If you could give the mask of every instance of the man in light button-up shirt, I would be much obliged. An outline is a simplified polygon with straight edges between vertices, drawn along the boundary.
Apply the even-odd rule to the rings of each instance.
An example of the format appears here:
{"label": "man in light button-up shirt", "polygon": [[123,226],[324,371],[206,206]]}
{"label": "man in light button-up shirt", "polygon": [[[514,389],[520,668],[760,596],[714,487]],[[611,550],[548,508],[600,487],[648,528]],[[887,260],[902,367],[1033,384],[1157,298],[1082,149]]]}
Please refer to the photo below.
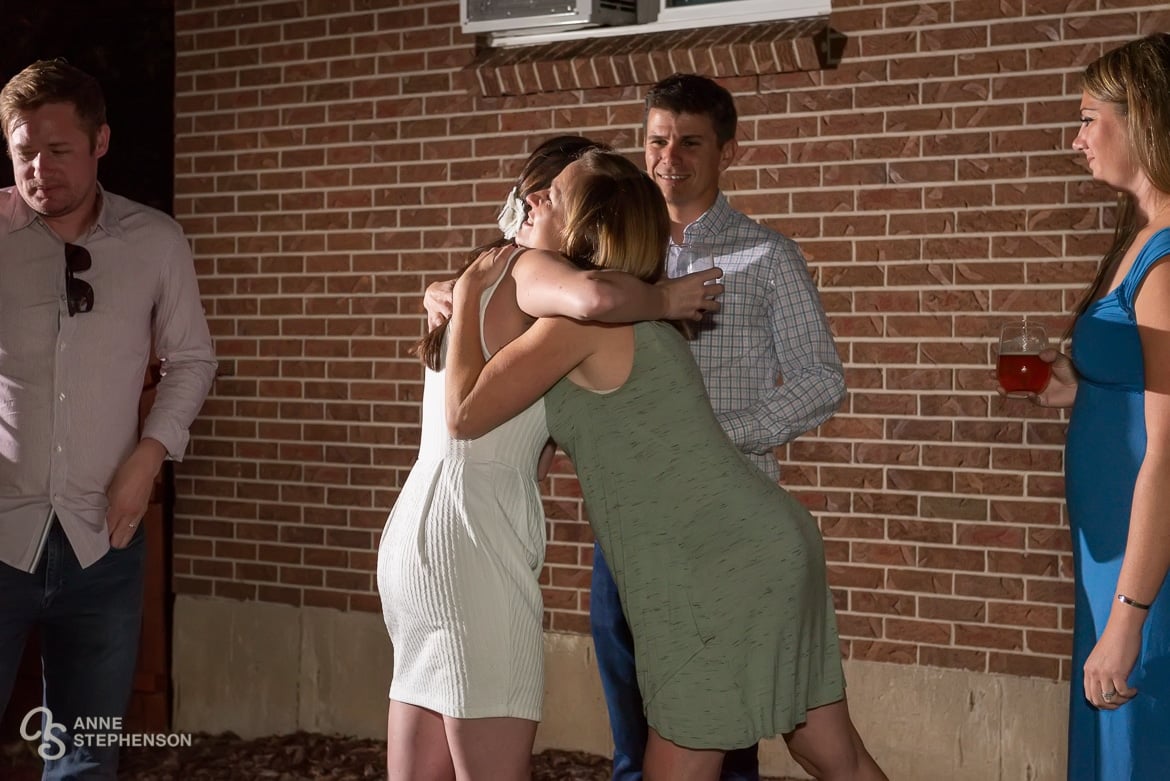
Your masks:
{"label": "man in light button-up shirt", "polygon": [[[189,246],[179,226],[166,215],[101,189],[97,181],[98,160],[106,153],[110,137],[100,85],[84,72],[59,60],[37,62],[11,79],[0,94],[0,117],[17,184],[0,192],[0,593],[0,704],[8,703],[28,629],[39,627],[47,708],[65,746],[63,757],[47,751],[44,778],[115,779],[118,751],[73,729],[78,719],[123,717],[131,693],[141,619],[145,540],[140,524],[164,458],[180,459],[188,443],[188,431],[212,384],[216,367]],[[163,364],[154,405],[139,432],[138,403],[152,348]]]}

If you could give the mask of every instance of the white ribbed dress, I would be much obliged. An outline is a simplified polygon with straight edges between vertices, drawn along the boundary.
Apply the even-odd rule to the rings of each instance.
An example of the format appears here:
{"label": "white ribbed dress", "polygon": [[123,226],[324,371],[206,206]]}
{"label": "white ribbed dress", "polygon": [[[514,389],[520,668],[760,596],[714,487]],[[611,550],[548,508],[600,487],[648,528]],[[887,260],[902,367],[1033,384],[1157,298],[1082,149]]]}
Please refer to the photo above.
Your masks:
{"label": "white ribbed dress", "polygon": [[[542,595],[537,581],[545,554],[545,517],[535,476],[540,450],[548,438],[543,399],[478,440],[453,440],[445,424],[444,374],[428,371],[425,376],[421,444],[417,460],[389,516],[379,548],[378,582],[385,620],[394,649],[394,672],[389,698],[458,718],[515,717],[540,721],[543,695]],[[486,306],[499,281],[483,294],[480,307],[481,326]]]}

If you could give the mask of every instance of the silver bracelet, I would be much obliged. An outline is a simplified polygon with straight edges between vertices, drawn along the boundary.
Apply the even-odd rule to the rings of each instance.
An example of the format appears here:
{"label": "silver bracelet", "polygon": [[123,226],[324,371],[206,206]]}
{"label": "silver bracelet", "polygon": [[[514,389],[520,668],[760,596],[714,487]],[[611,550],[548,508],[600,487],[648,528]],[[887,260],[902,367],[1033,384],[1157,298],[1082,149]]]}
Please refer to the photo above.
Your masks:
{"label": "silver bracelet", "polygon": [[1118,593],[1116,598],[1119,602],[1141,610],[1149,610],[1152,605],[1139,602],[1123,594]]}

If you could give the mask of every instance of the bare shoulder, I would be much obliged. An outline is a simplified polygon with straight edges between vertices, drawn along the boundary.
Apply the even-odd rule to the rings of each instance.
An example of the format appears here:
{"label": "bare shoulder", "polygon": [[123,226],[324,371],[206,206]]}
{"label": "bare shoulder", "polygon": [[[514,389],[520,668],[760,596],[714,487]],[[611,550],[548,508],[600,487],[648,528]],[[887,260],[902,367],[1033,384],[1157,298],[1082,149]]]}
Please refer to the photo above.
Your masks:
{"label": "bare shoulder", "polygon": [[590,321],[582,321],[563,316],[539,317],[533,327],[538,327],[545,333],[563,338],[587,342],[591,341],[604,342],[615,338],[615,333],[622,330],[632,331],[633,326],[628,324],[609,324]]}
{"label": "bare shoulder", "polygon": [[536,338],[549,350],[564,350],[583,359],[589,356],[605,356],[633,343],[634,324],[609,324],[590,321],[580,321],[567,317],[545,317],[537,320],[532,329]]}
{"label": "bare shoulder", "polygon": [[526,248],[521,251],[515,261],[514,267],[520,271],[538,270],[542,268],[547,268],[550,264],[558,267],[571,266],[567,260],[559,253],[550,250]]}

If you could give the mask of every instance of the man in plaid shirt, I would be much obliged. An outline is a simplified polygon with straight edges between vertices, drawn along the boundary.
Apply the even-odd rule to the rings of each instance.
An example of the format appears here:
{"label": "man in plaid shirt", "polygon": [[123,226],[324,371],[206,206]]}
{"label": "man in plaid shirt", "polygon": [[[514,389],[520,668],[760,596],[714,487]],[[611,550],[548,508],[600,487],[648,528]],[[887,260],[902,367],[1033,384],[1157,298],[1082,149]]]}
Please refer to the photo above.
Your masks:
{"label": "man in plaid shirt", "polygon": [[[674,277],[714,265],[724,270],[720,312],[706,315],[691,346],[716,414],[728,436],[747,457],[774,480],[780,475],[773,449],[818,426],[833,414],[845,396],[843,369],[818,294],[800,249],[793,241],[733,209],[719,189],[719,176],[735,160],[737,113],[731,93],[708,78],[677,73],[653,86],[646,97],[645,152],[646,170],[664,194],[672,222],[672,236],[666,263],[667,274]],[[615,744],[613,781],[639,781],[648,732],[635,672],[632,638],[621,609],[617,589],[599,547],[595,546],[591,594],[591,627]],[[758,745],[726,753],[722,776],[723,780],[759,781]]]}

